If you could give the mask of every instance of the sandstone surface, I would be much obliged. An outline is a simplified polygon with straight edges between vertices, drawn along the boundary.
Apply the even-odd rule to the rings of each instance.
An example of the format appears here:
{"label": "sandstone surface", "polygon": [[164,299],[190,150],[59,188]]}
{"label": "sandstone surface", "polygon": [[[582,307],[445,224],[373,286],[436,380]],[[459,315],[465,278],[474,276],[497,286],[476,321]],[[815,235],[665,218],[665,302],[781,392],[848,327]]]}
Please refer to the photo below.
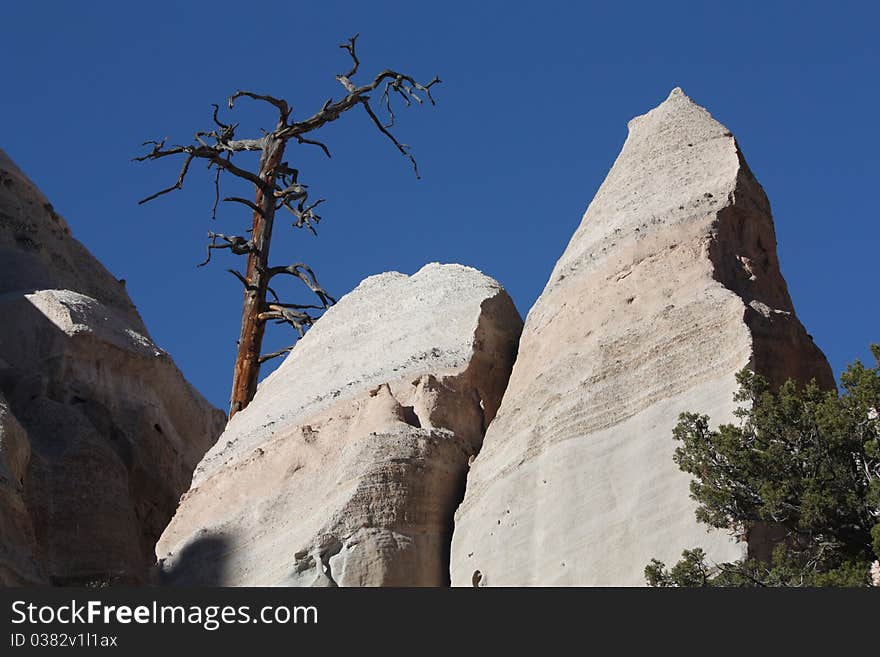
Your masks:
{"label": "sandstone surface", "polygon": [[72,235],[67,225],[33,183],[0,150],[0,398],[0,585],[139,583],[147,580],[154,558],[154,544],[173,513],[180,495],[188,488],[195,465],[222,430],[226,418],[187,383],[168,355],[154,344],[120,280],[115,279]]}
{"label": "sandstone surface", "polygon": [[796,317],[779,265],[769,203],[730,132],[677,88],[660,106],[630,122],[626,143],[527,318],[509,386],[468,477],[465,499],[456,514],[451,560],[452,585],[642,585],[644,567],[652,557],[674,564],[685,547],[702,546],[714,561],[740,558],[745,547],[723,532],[709,532],[696,521],[688,490],[689,477],[674,465],[671,432],[681,411],[696,411],[710,415],[714,423],[733,422],[735,373],[747,365],[777,383],[788,377],[835,385],[828,363]]}
{"label": "sandstone surface", "polygon": [[466,266],[430,264],[411,276],[391,272],[368,278],[331,308],[297,345],[282,365],[261,383],[252,404],[234,416],[223,435],[200,463],[192,485],[156,549],[161,561],[160,582],[174,584],[321,586],[435,586],[448,584],[448,555],[453,513],[461,499],[468,462],[480,446],[486,425],[495,415],[512,366],[522,322],[510,298],[495,281]]}

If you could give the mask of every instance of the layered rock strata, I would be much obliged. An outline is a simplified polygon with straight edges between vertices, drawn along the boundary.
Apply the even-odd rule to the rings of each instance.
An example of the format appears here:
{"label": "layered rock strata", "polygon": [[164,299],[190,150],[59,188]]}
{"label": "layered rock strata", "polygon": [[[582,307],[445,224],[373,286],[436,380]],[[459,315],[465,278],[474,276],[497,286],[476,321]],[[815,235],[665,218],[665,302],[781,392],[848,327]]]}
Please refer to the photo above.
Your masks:
{"label": "layered rock strata", "polygon": [[745,547],[723,532],[709,532],[695,520],[688,479],[673,462],[671,432],[681,411],[708,413],[715,424],[733,421],[735,373],[747,365],[777,383],[788,377],[835,385],[828,363],[797,318],[778,263],[774,227],[767,197],[748,167],[733,135],[677,88],[659,107],[629,122],[629,137],[526,320],[515,367],[504,400],[469,474],[465,498],[456,515],[451,561],[452,585],[643,585],[643,568],[652,557],[675,563],[684,547],[702,546],[713,561],[740,558]]}
{"label": "layered rock strata", "polygon": [[485,428],[497,411],[513,362],[522,322],[510,298],[495,281],[468,267],[433,264],[410,276],[392,272],[370,277],[332,307],[296,346],[281,366],[261,383],[252,404],[234,416],[225,432],[199,465],[191,487],[157,547],[162,584],[325,586],[436,586],[448,583],[448,555],[453,513],[461,499],[469,461],[480,447]]}

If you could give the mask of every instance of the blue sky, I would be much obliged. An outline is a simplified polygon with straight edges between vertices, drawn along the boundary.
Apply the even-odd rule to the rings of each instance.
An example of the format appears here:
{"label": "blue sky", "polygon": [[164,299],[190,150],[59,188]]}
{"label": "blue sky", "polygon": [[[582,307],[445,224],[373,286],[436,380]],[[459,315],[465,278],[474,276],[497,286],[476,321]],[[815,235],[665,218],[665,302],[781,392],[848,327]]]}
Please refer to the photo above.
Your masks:
{"label": "blue sky", "polygon": [[[236,264],[231,255],[199,270],[213,197],[211,177],[197,166],[182,190],[141,207],[138,199],[171,183],[178,173],[173,163],[131,163],[143,140],[167,136],[181,143],[210,124],[210,107],[241,87],[288,98],[301,118],[341,91],[333,76],[349,63],[337,45],[357,31],[363,75],[391,66],[426,80],[439,74],[438,106],[399,111],[397,137],[412,146],[424,179],[416,181],[408,164],[359,112],[352,112],[321,132],[334,154],[330,161],[307,147],[291,147],[289,158],[316,195],[327,198],[318,237],[277,225],[273,260],[309,262],[330,291],[340,296],[368,275],[391,269],[411,273],[428,261],[457,262],[477,267],[502,282],[525,315],[626,138],[626,121],[661,102],[678,85],[733,131],[773,205],[782,266],[799,315],[838,373],[853,358],[868,359],[867,344],[880,341],[877,264],[880,233],[876,200],[880,146],[877,121],[880,4],[873,2],[645,2],[641,3],[357,2],[21,2],[4,2],[0,46],[4,82],[0,144],[43,190],[83,243],[115,274],[124,279],[153,336],[211,402],[226,409],[240,315],[241,285],[223,270]],[[232,115],[245,126],[271,128],[271,112],[242,102]],[[218,215],[217,230],[241,233],[249,218],[234,206]],[[267,341],[267,350],[290,342],[286,327],[277,327]]]}

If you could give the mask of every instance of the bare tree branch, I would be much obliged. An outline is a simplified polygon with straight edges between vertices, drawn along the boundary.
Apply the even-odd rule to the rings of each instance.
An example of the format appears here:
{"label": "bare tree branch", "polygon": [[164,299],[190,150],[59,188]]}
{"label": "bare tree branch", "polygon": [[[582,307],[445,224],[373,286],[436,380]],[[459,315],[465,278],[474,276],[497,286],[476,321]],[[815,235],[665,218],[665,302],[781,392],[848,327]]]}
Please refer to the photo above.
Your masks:
{"label": "bare tree branch", "polygon": [[[389,128],[393,127],[395,120],[395,115],[391,104],[391,100],[389,94],[389,89],[393,88],[393,82],[386,82],[384,90],[380,100],[380,105],[383,103],[389,116],[389,122],[383,125],[385,128]],[[404,95],[402,95],[407,106],[411,104],[408,98]],[[398,93],[402,93],[399,90],[398,88]]]}
{"label": "bare tree branch", "polygon": [[[315,208],[326,200],[320,199],[308,205],[308,186],[298,182],[299,171],[288,166],[287,162],[283,162],[275,169],[275,173],[280,179],[282,185],[277,185],[273,195],[278,199],[275,209],[285,208],[298,219],[292,226],[299,228],[307,227],[313,234],[317,235],[314,225],[320,222],[321,217],[314,212]],[[296,208],[292,204],[293,200],[297,203]]]}
{"label": "bare tree branch", "polygon": [[264,322],[272,320],[279,324],[286,323],[296,329],[300,337],[304,335],[305,329],[311,326],[317,319],[305,312],[274,303],[267,303],[267,310],[258,315],[258,320]]}
{"label": "bare tree branch", "polygon": [[231,163],[228,154],[226,160],[222,156],[225,151],[217,147],[204,145],[194,146],[174,146],[164,150],[164,140],[161,142],[151,141],[144,144],[153,144],[153,149],[145,155],[133,159],[137,161],[153,160],[184,153],[186,157],[177,180],[174,184],[141,200],[138,204],[142,204],[175,190],[181,189],[192,159],[198,158],[207,159],[212,164],[218,167],[248,181],[261,188],[265,187],[266,183],[256,175],[238,167]]}
{"label": "bare tree branch", "polygon": [[154,140],[150,140],[143,142],[142,146],[152,145],[153,147],[151,151],[145,155],[133,158],[133,161],[144,161],[150,159],[157,159],[161,157],[178,154],[186,152],[186,147],[182,146],[175,146],[167,150],[163,150],[167,140],[167,136],[160,141]]}
{"label": "bare tree branch", "polygon": [[[139,201],[139,204],[143,204],[172,191],[181,189],[190,165],[194,157],[192,154],[188,154],[183,164],[176,182],[169,187],[161,190]],[[161,157],[165,155],[163,154],[155,157]],[[157,152],[155,148],[153,152]],[[184,151],[176,151],[180,153]]]}
{"label": "bare tree branch", "polygon": [[291,205],[288,200],[283,199],[276,209],[280,209],[282,207],[286,209],[298,219],[291,225],[296,228],[307,228],[313,235],[317,236],[317,232],[314,225],[320,222],[321,217],[314,212],[314,208],[323,203],[326,199],[321,199],[305,207],[301,199],[296,208]]}
{"label": "bare tree branch", "polygon": [[337,76],[339,78],[344,78],[349,79],[355,75],[358,69],[360,63],[356,55],[355,49],[356,41],[360,33],[356,33],[353,37],[349,38],[345,44],[341,44],[339,47],[346,50],[353,60],[353,66],[347,73]]}
{"label": "bare tree branch", "polygon": [[[229,236],[222,234],[208,231],[208,236],[211,240],[206,249],[206,260],[196,266],[199,267],[207,265],[211,261],[212,250],[224,249],[228,249],[236,255],[246,255],[252,253],[254,250],[253,242],[240,236]],[[224,244],[217,244],[217,239],[223,240]]]}
{"label": "bare tree branch", "polygon": [[417,179],[420,179],[417,163],[415,159],[409,151],[409,146],[400,143],[394,136],[381,122],[372,110],[367,100],[363,98],[362,104],[370,118],[379,130],[389,138],[402,155],[408,158],[411,162]]}
{"label": "bare tree branch", "polygon": [[276,107],[279,111],[282,122],[286,121],[289,115],[291,110],[287,102],[283,99],[279,99],[268,95],[258,94],[251,92],[239,90],[229,97],[228,102],[229,109],[233,109],[235,100],[241,97],[247,97],[256,100],[264,101],[271,104]]}
{"label": "bare tree branch", "polygon": [[431,91],[431,87],[442,82],[437,76],[424,86],[417,82],[410,76],[387,69],[378,74],[370,83],[350,89],[346,88],[349,93],[339,101],[335,102],[331,99],[325,102],[321,109],[312,116],[302,121],[293,123],[280,131],[275,135],[279,138],[288,139],[311,132],[336,119],[343,113],[358,104],[365,95],[379,87],[382,83],[388,80],[398,80],[402,83],[407,82],[413,90],[413,94],[420,92],[424,94],[431,104],[435,104]]}
{"label": "bare tree branch", "polygon": [[323,311],[327,309],[327,308],[323,306],[298,304],[284,303],[280,302],[278,295],[273,293],[273,303],[282,307],[303,310],[316,310]]}
{"label": "bare tree branch", "polygon": [[242,284],[246,290],[251,288],[244,276],[239,272],[235,270],[231,269],[227,269],[226,271],[231,274],[235,276]]}
{"label": "bare tree branch", "polygon": [[[251,290],[255,288],[251,285],[249,285],[245,277],[240,273],[232,269],[227,269],[226,271],[234,275],[242,284],[246,290]],[[271,286],[267,286],[267,292],[271,294],[275,302],[279,302],[279,297],[275,291]],[[312,308],[317,309],[323,309],[322,307],[316,306],[296,306],[306,309]]]}
{"label": "bare tree branch", "polygon": [[[245,91],[238,91],[229,98],[228,104],[231,109],[237,98],[246,97],[270,103],[278,109],[282,117],[277,130],[259,139],[232,140],[236,124],[226,124],[218,119],[218,106],[213,105],[212,119],[221,130],[197,134],[198,146],[180,146],[164,149],[165,140],[145,142],[154,146],[151,152],[134,160],[141,161],[186,153],[187,159],[175,184],[143,199],[140,203],[145,203],[159,196],[181,188],[190,162],[195,157],[207,159],[238,177],[245,179],[260,187],[264,184],[259,177],[232,164],[228,159],[220,161],[219,154],[264,149],[267,137],[282,140],[294,138],[300,143],[319,146],[330,157],[330,152],[325,144],[302,136],[335,120],[344,112],[358,104],[363,104],[373,123],[413,165],[416,176],[420,178],[417,164],[408,147],[397,140],[388,129],[394,122],[394,115],[390,103],[389,90],[395,91],[409,104],[410,99],[419,103],[423,102],[418,94],[422,93],[431,104],[436,104],[430,89],[441,81],[437,76],[423,86],[410,76],[388,69],[380,72],[370,83],[357,87],[349,79],[356,74],[360,64],[355,49],[357,34],[339,47],[346,50],[352,58],[353,66],[346,74],[336,76],[349,93],[338,102],[328,99],[319,111],[306,120],[287,125],[286,121],[291,109],[285,100],[266,95]],[[380,121],[369,105],[368,93],[379,87],[386,82],[382,101],[388,110],[391,121],[386,125]],[[217,142],[212,145],[206,144],[200,137],[211,137]]]}
{"label": "bare tree branch", "polygon": [[239,197],[224,197],[222,200],[225,202],[234,202],[242,204],[247,206],[253,211],[262,215],[263,213],[262,209],[250,200]]}
{"label": "bare tree branch", "polygon": [[306,197],[307,195],[306,186],[295,182],[293,182],[283,189],[277,189],[274,193],[275,198],[283,198],[287,200],[298,200]]}
{"label": "bare tree branch", "polygon": [[[216,220],[216,216],[217,210],[220,200],[220,196],[219,179],[222,172],[221,168],[217,167],[214,180],[215,196],[215,200],[212,209],[212,214],[211,216],[212,220]],[[212,165],[209,163],[209,167]]]}
{"label": "bare tree branch", "polygon": [[286,354],[293,350],[295,344],[290,346],[282,349],[271,353],[260,356],[258,363],[262,364],[267,361]]}
{"label": "bare tree branch", "polygon": [[[268,185],[260,177],[248,171],[241,169],[234,165],[229,160],[225,160],[218,155],[216,155],[209,158],[216,164],[220,166],[225,170],[239,177],[247,180],[252,183],[257,187],[264,188]],[[198,154],[198,156],[203,157],[202,155]]]}
{"label": "bare tree branch", "polygon": [[219,104],[212,104],[213,111],[212,115],[212,119],[216,125],[225,131],[233,132],[238,125],[239,124],[225,124],[220,121],[218,117],[219,108]]}
{"label": "bare tree branch", "polygon": [[423,86],[413,82],[413,86],[407,86],[405,77],[398,75],[392,80],[386,81],[380,101],[380,105],[384,105],[389,115],[389,122],[385,124],[386,129],[392,127],[395,121],[395,115],[392,108],[391,99],[389,92],[393,90],[400,96],[407,107],[411,106],[412,100],[421,105],[424,101],[415,93],[414,88],[424,92],[427,98],[432,105],[436,104],[430,92],[430,87],[440,82],[439,78],[435,78],[430,82]]}
{"label": "bare tree branch", "polygon": [[[292,120],[292,107],[285,99],[243,90],[237,91],[228,98],[227,106],[233,110],[237,100],[244,97],[272,105],[279,113],[276,127],[256,138],[237,138],[238,123],[221,119],[219,105],[212,105],[210,129],[196,132],[188,145],[166,145],[168,139],[144,142],[151,150],[134,159],[139,162],[180,155],[183,161],[175,183],[143,199],[141,204],[182,188],[194,159],[205,160],[209,169],[213,168],[214,201],[210,218],[216,220],[220,201],[242,204],[252,212],[248,237],[210,232],[203,266],[210,262],[214,251],[222,249],[247,257],[246,275],[228,269],[245,287],[241,326],[230,405],[230,416],[247,406],[255,393],[260,363],[288,352],[290,348],[260,356],[264,323],[271,320],[292,325],[301,336],[335,300],[318,282],[311,268],[301,263],[270,268],[268,258],[276,212],[283,207],[295,217],[293,227],[309,229],[313,234],[321,218],[315,211],[325,199],[309,200],[309,186],[299,181],[299,171],[282,161],[289,141],[319,147],[328,158],[332,155],[326,143],[312,137],[311,133],[336,120],[347,111],[361,104],[375,126],[413,166],[415,174],[419,178],[418,166],[408,146],[397,139],[390,130],[395,124],[394,102],[402,102],[405,106],[435,104],[431,89],[441,81],[436,77],[426,84],[419,83],[412,76],[390,69],[383,70],[366,83],[359,85],[353,81],[361,65],[356,49],[358,34],[339,46],[349,55],[352,64],[345,73],[335,76],[346,92],[339,100],[327,99],[316,113],[301,121]],[[321,305],[283,304],[269,282],[276,275],[288,275],[298,279],[316,295]],[[254,185],[254,199],[220,195],[221,177],[225,171]],[[256,171],[249,171],[232,162],[236,153],[260,151],[259,166]],[[382,91],[378,109],[389,114],[387,123],[383,123],[371,105],[371,92]]]}
{"label": "bare tree branch", "polygon": [[303,263],[295,263],[288,266],[282,267],[271,267],[268,271],[268,277],[270,281],[274,276],[282,274],[290,275],[300,279],[320,300],[324,308],[336,303],[336,299],[331,296],[320,286],[312,269],[307,265]]}
{"label": "bare tree branch", "polygon": [[324,152],[328,158],[331,158],[331,154],[328,148],[324,143],[314,140],[307,139],[302,137],[298,135],[295,135],[297,142],[301,144],[306,144],[315,145],[321,148]]}

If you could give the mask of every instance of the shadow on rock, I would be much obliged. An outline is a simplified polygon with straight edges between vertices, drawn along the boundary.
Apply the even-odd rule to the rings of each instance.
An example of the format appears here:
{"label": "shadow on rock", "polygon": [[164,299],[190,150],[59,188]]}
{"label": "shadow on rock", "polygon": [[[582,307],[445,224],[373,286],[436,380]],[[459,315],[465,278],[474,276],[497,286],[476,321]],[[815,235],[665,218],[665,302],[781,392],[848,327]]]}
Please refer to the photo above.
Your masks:
{"label": "shadow on rock", "polygon": [[230,547],[230,541],[224,536],[206,534],[196,538],[179,551],[159,560],[155,568],[154,583],[159,586],[223,586],[226,579],[227,571],[227,557]]}

